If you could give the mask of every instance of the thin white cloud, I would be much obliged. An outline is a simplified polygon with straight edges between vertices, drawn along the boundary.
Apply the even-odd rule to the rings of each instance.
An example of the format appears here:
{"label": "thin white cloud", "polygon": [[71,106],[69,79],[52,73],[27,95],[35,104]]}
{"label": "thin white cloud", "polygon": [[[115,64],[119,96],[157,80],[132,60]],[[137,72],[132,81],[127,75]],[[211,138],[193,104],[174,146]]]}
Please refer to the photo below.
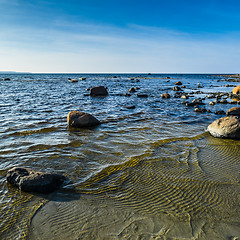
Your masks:
{"label": "thin white cloud", "polygon": [[88,24],[74,24],[59,22],[57,28],[39,29],[20,27],[1,31],[0,36],[0,62],[1,70],[29,71],[34,72],[217,72],[235,72],[239,71],[240,54],[240,45],[237,40],[235,41],[237,33],[227,36],[217,36],[206,37],[187,34],[166,29],[134,25],[129,25],[127,29],[111,26],[107,26]]}

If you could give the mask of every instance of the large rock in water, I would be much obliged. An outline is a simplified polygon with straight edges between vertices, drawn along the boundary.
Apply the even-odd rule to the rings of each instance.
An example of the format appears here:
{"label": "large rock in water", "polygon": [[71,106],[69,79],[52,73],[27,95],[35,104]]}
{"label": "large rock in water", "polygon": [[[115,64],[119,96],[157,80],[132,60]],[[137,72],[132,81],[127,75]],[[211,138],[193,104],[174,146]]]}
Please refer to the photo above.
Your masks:
{"label": "large rock in water", "polygon": [[98,87],[94,87],[90,89],[90,93],[88,93],[92,96],[104,96],[108,95],[108,93],[107,89],[103,86],[96,86]]}
{"label": "large rock in water", "polygon": [[213,123],[209,125],[207,129],[210,133],[212,136],[216,137],[223,138],[240,139],[240,121],[238,117],[234,116],[228,116],[215,120]]}
{"label": "large rock in water", "polygon": [[240,94],[240,86],[236,86],[232,91],[233,94]]}
{"label": "large rock in water", "polygon": [[240,107],[234,107],[230,109],[229,109],[226,114],[228,116],[232,115],[233,116],[239,116],[240,118]]}
{"label": "large rock in water", "polygon": [[21,190],[27,192],[49,193],[54,191],[62,185],[67,179],[62,175],[54,173],[48,173],[37,171],[32,170],[28,168],[19,167],[15,167],[11,169],[10,169],[7,174],[7,181],[14,186],[19,188]]}
{"label": "large rock in water", "polygon": [[95,117],[90,114],[84,112],[76,111],[70,111],[67,116],[67,120],[69,127],[81,128],[92,127],[96,126],[101,124],[101,122],[95,118]]}

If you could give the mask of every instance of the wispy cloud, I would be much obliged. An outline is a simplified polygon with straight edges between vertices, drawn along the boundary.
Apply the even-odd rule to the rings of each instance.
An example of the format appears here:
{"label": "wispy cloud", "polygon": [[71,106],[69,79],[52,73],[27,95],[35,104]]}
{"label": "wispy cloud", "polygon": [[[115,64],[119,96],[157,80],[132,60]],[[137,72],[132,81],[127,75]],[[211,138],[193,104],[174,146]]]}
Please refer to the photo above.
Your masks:
{"label": "wispy cloud", "polygon": [[240,47],[235,35],[223,36],[218,35],[206,36],[199,36],[177,31],[162,28],[150,27],[138,25],[130,25],[126,28],[111,26],[91,24],[70,23],[65,21],[56,21],[49,29],[45,29],[28,27],[7,28],[0,33],[0,66],[5,70],[31,71],[34,72],[235,72],[239,71],[238,64],[240,60]]}

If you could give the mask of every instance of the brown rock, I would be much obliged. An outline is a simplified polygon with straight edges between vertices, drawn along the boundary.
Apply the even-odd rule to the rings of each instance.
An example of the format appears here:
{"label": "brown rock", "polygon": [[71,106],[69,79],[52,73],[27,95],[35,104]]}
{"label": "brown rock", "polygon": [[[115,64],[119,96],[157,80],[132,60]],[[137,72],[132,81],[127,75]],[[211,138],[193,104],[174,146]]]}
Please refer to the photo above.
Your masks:
{"label": "brown rock", "polygon": [[166,93],[162,94],[161,97],[165,99],[170,98],[170,94]]}
{"label": "brown rock", "polygon": [[208,126],[207,130],[209,131],[212,136],[217,137],[223,138],[240,139],[240,123],[239,119],[235,116],[228,116],[218,119]]}
{"label": "brown rock", "polygon": [[62,175],[54,173],[48,173],[37,171],[32,170],[28,168],[17,167],[13,167],[15,168],[10,169],[7,174],[7,181],[12,185],[19,188],[20,190],[28,192],[49,193],[54,191],[62,185],[67,179]]}
{"label": "brown rock", "polygon": [[102,123],[93,116],[87,113],[83,112],[75,111],[70,111],[67,116],[67,120],[69,127],[82,128],[91,127],[96,126],[101,124]]}
{"label": "brown rock", "polygon": [[108,93],[107,89],[103,86],[96,86],[98,87],[94,87],[90,89],[90,95],[93,96],[104,96],[108,95]]}
{"label": "brown rock", "polygon": [[233,116],[240,116],[240,107],[234,107],[230,109],[229,109],[226,114],[228,116],[232,115]]}
{"label": "brown rock", "polygon": [[132,86],[129,90],[130,93],[132,93],[136,92],[136,89],[133,87]]}
{"label": "brown rock", "polygon": [[232,90],[233,95],[234,94],[240,94],[240,86],[238,86],[236,87]]}
{"label": "brown rock", "polygon": [[181,91],[182,89],[180,87],[176,86],[173,88],[173,91]]}
{"label": "brown rock", "polygon": [[182,85],[182,82],[181,81],[177,81],[176,83],[175,81],[175,85]]}

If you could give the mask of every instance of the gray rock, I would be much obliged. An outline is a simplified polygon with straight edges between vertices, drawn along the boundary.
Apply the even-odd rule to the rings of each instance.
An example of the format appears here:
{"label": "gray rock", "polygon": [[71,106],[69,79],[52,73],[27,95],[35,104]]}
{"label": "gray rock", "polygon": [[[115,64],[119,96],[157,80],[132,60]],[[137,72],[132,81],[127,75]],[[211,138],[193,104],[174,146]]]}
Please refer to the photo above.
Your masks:
{"label": "gray rock", "polygon": [[21,190],[27,192],[49,193],[54,191],[64,184],[63,183],[67,180],[67,178],[60,174],[53,173],[49,173],[37,171],[32,170],[28,168],[19,167],[15,167],[11,169],[10,169],[7,174],[7,181],[12,185],[19,188]]}
{"label": "gray rock", "polygon": [[240,139],[240,122],[238,117],[234,116],[227,116],[216,120],[211,124],[209,125],[207,129],[210,133],[212,136],[216,137],[223,138]]}
{"label": "gray rock", "polygon": [[72,111],[68,113],[67,118],[68,126],[71,127],[80,128],[93,127],[101,124],[101,122],[95,118],[95,117],[90,114],[84,112],[76,111]]}

